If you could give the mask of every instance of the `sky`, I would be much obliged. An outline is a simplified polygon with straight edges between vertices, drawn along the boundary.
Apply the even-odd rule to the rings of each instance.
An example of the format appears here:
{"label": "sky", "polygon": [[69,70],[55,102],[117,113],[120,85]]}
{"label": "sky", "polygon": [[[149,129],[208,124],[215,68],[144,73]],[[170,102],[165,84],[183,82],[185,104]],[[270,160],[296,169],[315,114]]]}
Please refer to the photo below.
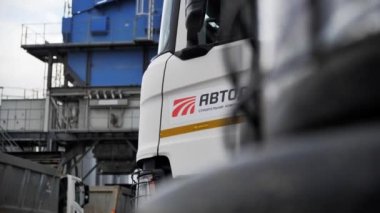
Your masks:
{"label": "sky", "polygon": [[[27,96],[32,96],[33,92],[31,90],[38,90],[41,96],[44,85],[44,75],[45,65],[41,61],[30,55],[23,49],[20,47],[21,41],[22,24],[41,23],[60,23],[63,15],[64,0],[0,0],[0,83],[0,87],[4,87],[3,95],[9,95],[22,96],[25,92],[21,89],[27,89]],[[37,95],[35,91],[33,95]],[[2,91],[0,90],[0,96]]]}

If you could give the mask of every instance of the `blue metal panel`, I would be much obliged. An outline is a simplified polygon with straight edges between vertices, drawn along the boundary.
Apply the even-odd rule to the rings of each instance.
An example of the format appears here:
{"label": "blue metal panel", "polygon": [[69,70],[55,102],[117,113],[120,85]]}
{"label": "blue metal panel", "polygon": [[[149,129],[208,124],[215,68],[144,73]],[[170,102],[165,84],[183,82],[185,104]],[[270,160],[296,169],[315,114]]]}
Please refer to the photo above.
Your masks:
{"label": "blue metal panel", "polygon": [[72,31],[72,18],[63,18],[62,21],[62,32],[65,33],[71,33]]}
{"label": "blue metal panel", "polygon": [[73,17],[73,22],[72,41],[74,43],[86,43],[90,42],[91,34],[90,36],[89,27],[90,29],[89,25],[91,20],[90,18],[92,18],[86,14],[82,14]]}
{"label": "blue metal panel", "polygon": [[106,39],[113,41],[133,42],[133,22],[135,15],[135,1],[122,1],[124,2],[114,3],[114,6],[103,7],[105,8],[101,12],[105,12],[109,15],[110,21],[110,29],[111,33]]}
{"label": "blue metal panel", "polygon": [[108,17],[104,16],[99,16],[101,17],[92,17],[91,22],[91,33],[94,34],[103,34],[103,35],[108,33]]}
{"label": "blue metal panel", "polygon": [[153,40],[157,42],[158,42],[159,38],[160,29],[161,19],[161,15],[154,15],[153,24],[153,32],[154,32],[153,36]]}
{"label": "blue metal panel", "polygon": [[111,3],[119,0],[95,0],[95,7],[97,7],[105,5],[109,3]]}
{"label": "blue metal panel", "polygon": [[68,54],[68,63],[69,69],[70,69],[83,81],[87,80],[86,79],[86,74],[87,54],[82,52],[76,52]]}
{"label": "blue metal panel", "polygon": [[69,42],[71,41],[72,25],[72,18],[63,18],[62,21],[62,31],[64,42]]}
{"label": "blue metal panel", "polygon": [[143,54],[141,48],[132,48],[126,51],[117,51],[109,52],[105,51],[101,52],[94,52],[93,57],[91,81],[91,86],[120,86],[141,85],[142,76],[143,70]]}
{"label": "blue metal panel", "polygon": [[[63,19],[62,30],[65,42],[80,43],[94,43],[98,42],[107,43],[123,42],[134,43],[137,39],[147,39],[148,15],[142,15],[136,16],[136,0],[73,0],[72,18],[67,19]],[[147,53],[143,54],[143,48],[138,46],[127,50],[115,50],[93,51],[91,58],[88,58],[88,50],[83,50],[83,52],[73,52],[68,54],[68,66],[82,81],[86,81],[86,69],[90,68],[91,73],[90,86],[120,86],[141,85],[142,76],[144,63],[156,55],[158,48],[149,48]],[[163,0],[155,0],[155,9],[153,12],[153,40],[158,42]],[[145,0],[144,8],[144,12],[148,12],[148,0]],[[91,59],[91,66],[87,66],[88,59]]]}
{"label": "blue metal panel", "polygon": [[[97,8],[94,8],[86,12],[79,14],[73,16],[73,31],[72,42],[79,43],[83,42],[87,43],[92,42],[128,42],[132,43],[134,41],[133,34],[134,29],[135,9],[135,1],[115,1]],[[108,16],[108,33],[107,35],[96,33],[95,34],[91,33],[94,26],[90,26],[94,23],[90,21],[98,18],[103,16]],[[96,26],[102,27],[101,26],[100,20],[96,20]]]}
{"label": "blue metal panel", "polygon": [[155,14],[161,14],[162,12],[163,4],[163,0],[156,0],[154,1],[155,3]]}
{"label": "blue metal panel", "polygon": [[160,29],[162,13],[163,5],[163,0],[155,0],[155,7],[153,23],[153,32],[154,30],[153,40],[156,42],[158,42],[159,38]]}
{"label": "blue metal panel", "polygon": [[94,7],[94,1],[92,0],[73,0],[72,3],[72,14],[79,14],[84,12]]}
{"label": "blue metal panel", "polygon": [[[128,42],[132,43],[136,40],[147,39],[148,15],[142,15],[136,16],[136,1],[134,0],[123,1],[101,0],[73,0],[73,4],[72,39],[67,41],[70,41],[75,43],[108,42]],[[155,7],[153,21],[153,30],[154,34],[153,39],[157,43],[158,39],[162,8],[162,0],[155,0]],[[147,12],[148,8],[148,0],[145,0],[144,7],[144,11]],[[108,16],[108,21],[98,18]],[[104,28],[107,27],[108,31]]]}
{"label": "blue metal panel", "polygon": [[143,11],[146,13],[150,12],[149,11],[149,0],[142,0],[145,2],[143,3],[144,5]]}
{"label": "blue metal panel", "polygon": [[138,40],[141,39],[146,39],[147,37],[147,31],[148,21],[148,17],[144,15],[140,16],[136,16],[135,29],[134,39]]}

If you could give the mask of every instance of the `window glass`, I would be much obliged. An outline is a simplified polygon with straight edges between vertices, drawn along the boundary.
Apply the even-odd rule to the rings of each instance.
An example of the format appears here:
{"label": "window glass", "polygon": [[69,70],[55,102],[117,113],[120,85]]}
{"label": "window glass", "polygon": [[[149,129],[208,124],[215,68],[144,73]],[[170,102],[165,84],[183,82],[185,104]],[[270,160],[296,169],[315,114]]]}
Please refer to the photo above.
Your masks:
{"label": "window glass", "polygon": [[80,204],[80,200],[81,190],[80,185],[79,183],[75,183],[75,202],[79,204]]}
{"label": "window glass", "polygon": [[[254,9],[253,0],[207,0],[206,7],[206,13],[204,19],[204,23],[201,30],[198,34],[198,45],[214,45],[222,43],[230,42],[254,36],[256,27],[256,20],[253,13]],[[177,41],[173,38],[173,34],[178,33],[177,30],[176,19],[179,17],[175,17],[176,9],[176,4],[180,1],[172,0],[164,0],[163,13],[161,22],[160,37],[159,41],[158,54],[160,54],[170,49],[170,45]]]}
{"label": "window glass", "polygon": [[215,44],[223,42],[230,42],[254,36],[255,23],[255,17],[253,13],[253,6],[252,0],[207,0],[206,12],[203,27],[199,35],[199,44]]}
{"label": "window glass", "polygon": [[171,32],[174,28],[170,26],[172,25],[171,21],[171,17],[173,12],[173,0],[165,0],[164,3],[163,7],[163,11],[161,23],[160,34],[159,42],[158,53],[159,54],[166,50],[169,44],[169,40]]}
{"label": "window glass", "polygon": [[200,33],[200,38],[199,40],[200,44],[209,44],[217,42],[219,40],[218,37],[220,26],[220,0],[208,0],[206,8],[205,21],[204,20],[203,28]]}

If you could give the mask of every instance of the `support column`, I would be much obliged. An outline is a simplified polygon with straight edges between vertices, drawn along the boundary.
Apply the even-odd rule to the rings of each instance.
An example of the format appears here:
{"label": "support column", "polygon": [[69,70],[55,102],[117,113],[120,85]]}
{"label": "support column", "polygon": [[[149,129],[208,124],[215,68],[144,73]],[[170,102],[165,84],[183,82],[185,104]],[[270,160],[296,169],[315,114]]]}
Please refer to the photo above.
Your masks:
{"label": "support column", "polygon": [[1,85],[0,88],[0,107],[1,109],[3,95],[3,89],[4,89]]}
{"label": "support column", "polygon": [[52,86],[52,80],[53,64],[53,54],[49,54],[48,62],[48,66],[47,81],[47,89],[49,92]]}
{"label": "support column", "polygon": [[48,135],[50,120],[50,92],[52,85],[52,81],[51,83],[52,78],[53,64],[53,56],[54,55],[50,54],[48,60],[48,64],[47,83],[47,87],[45,103],[44,120],[44,127],[43,129],[47,136],[47,140],[46,142],[48,147],[46,148],[50,149],[52,147],[52,143],[51,138],[49,133]]}

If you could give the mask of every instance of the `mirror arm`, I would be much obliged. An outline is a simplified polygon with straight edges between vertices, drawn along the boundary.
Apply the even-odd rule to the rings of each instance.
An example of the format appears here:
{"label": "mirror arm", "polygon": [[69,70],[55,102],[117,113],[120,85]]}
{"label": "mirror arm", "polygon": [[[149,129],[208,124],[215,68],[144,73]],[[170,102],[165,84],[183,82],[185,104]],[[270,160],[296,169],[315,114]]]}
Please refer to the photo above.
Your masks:
{"label": "mirror arm", "polygon": [[195,46],[199,44],[198,39],[198,33],[201,31],[203,24],[206,11],[206,0],[186,0],[186,19],[187,39],[187,45],[188,47]]}
{"label": "mirror arm", "polygon": [[198,33],[192,33],[189,31],[188,30],[187,37],[187,47],[190,47],[195,46],[199,44],[198,35]]}

